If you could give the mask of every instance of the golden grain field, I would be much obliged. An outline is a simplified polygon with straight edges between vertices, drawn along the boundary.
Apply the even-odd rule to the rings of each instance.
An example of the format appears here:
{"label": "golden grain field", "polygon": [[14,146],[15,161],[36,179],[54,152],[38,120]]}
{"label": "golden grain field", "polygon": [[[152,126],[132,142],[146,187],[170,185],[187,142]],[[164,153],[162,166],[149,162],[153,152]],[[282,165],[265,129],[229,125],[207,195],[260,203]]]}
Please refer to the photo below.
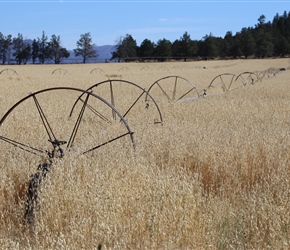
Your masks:
{"label": "golden grain field", "polygon": [[[2,65],[0,69],[0,120],[14,104],[33,93],[49,88],[64,87],[85,90],[100,82],[108,82],[92,92],[111,103],[108,79],[116,80],[113,90],[116,109],[123,115],[135,98],[140,95],[140,89],[130,84],[121,84],[118,80],[128,81],[148,90],[154,82],[168,76],[178,76],[188,80],[197,88],[193,98],[186,98],[176,102],[166,100],[175,95],[174,87],[168,85],[170,96],[166,96],[156,84],[150,92],[162,114],[162,123],[154,124],[161,118],[152,101],[146,108],[144,95],[124,119],[134,134],[134,144],[129,135],[83,155],[78,154],[110,138],[126,133],[127,129],[123,122],[108,123],[98,120],[86,110],[72,148],[60,159],[54,159],[51,170],[41,184],[39,203],[33,228],[23,221],[29,180],[45,158],[23,151],[0,139],[0,167],[1,171],[0,192],[0,208],[1,214],[0,249],[290,249],[290,243],[290,131],[290,59],[267,59],[263,60],[242,60],[148,63],[114,63],[75,65]],[[32,98],[28,98],[11,112],[0,127],[0,136],[8,137],[45,150],[48,138]],[[37,98],[53,129],[62,138],[69,137],[77,117],[77,110],[72,118],[67,117],[80,92],[62,90],[40,93]],[[238,85],[222,94],[217,82],[203,98],[204,91],[215,77],[225,73],[238,75],[244,72],[267,73],[262,79],[252,84]],[[110,117],[115,113],[98,99],[90,98],[96,101],[95,108]],[[188,82],[180,82],[176,88],[176,94],[183,93]],[[286,69],[273,75],[269,68]],[[166,84],[161,88],[166,90]]]}

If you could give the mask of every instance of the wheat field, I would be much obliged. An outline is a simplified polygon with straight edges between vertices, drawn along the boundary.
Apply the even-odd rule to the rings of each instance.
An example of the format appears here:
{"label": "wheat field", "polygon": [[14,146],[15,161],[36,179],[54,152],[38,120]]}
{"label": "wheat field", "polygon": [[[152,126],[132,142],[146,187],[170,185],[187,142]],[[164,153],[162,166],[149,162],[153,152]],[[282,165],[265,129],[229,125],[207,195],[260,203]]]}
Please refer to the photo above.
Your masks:
{"label": "wheat field", "polygon": [[[84,155],[77,154],[93,146],[97,140],[106,140],[109,133],[122,134],[126,128],[120,123],[105,125],[98,122],[87,112],[81,124],[74,148],[62,158],[53,160],[53,167],[41,184],[39,203],[33,227],[27,226],[23,220],[29,180],[31,176],[45,159],[20,149],[0,140],[1,171],[0,192],[0,209],[1,213],[0,244],[1,249],[290,249],[290,243],[290,147],[290,135],[289,131],[290,117],[290,59],[240,60],[151,63],[114,63],[75,65],[12,65],[0,67],[0,119],[16,103],[29,94],[48,88],[65,87],[87,89],[100,82],[110,80],[125,80],[147,89],[156,81],[167,76],[179,76],[188,80],[195,86],[200,97],[178,101],[169,101],[156,85],[150,91],[162,114],[162,123],[154,124],[154,120],[160,119],[152,102],[146,109],[142,95],[140,103],[124,118],[134,133],[134,144],[128,135]],[[33,146],[42,147],[47,141],[47,135],[40,122],[33,102],[26,101],[14,109],[0,127],[0,135],[18,139]],[[46,93],[39,95],[38,99],[58,134],[65,137],[73,124],[67,115],[79,94],[63,91],[59,93]],[[221,94],[213,94],[203,97],[202,93],[216,76],[226,73],[238,75],[244,72],[267,72],[269,68],[286,69],[252,84],[247,84]],[[131,97],[139,95],[138,88],[116,82],[114,87],[115,107],[122,115]],[[93,92],[107,100],[111,97],[105,84]],[[112,109],[98,105],[111,115]],[[178,88],[182,89],[189,82],[182,82]]]}

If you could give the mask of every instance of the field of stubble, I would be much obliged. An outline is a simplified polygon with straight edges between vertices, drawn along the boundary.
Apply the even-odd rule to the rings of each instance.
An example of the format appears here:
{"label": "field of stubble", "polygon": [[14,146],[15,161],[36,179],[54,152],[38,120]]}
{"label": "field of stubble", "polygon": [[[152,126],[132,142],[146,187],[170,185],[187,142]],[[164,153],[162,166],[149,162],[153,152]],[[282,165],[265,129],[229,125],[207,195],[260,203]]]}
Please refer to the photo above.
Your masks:
{"label": "field of stubble", "polygon": [[[273,77],[266,77],[252,85],[247,85],[222,94],[178,102],[169,102],[160,88],[154,88],[150,93],[158,105],[162,114],[163,125],[153,123],[159,116],[151,102],[147,109],[142,96],[140,103],[125,118],[134,134],[135,151],[129,135],[83,155],[78,154],[94,146],[98,140],[108,140],[107,134],[113,133],[117,136],[127,131],[119,122],[107,124],[96,120],[86,110],[73,149],[62,158],[54,160],[52,169],[41,185],[38,208],[33,229],[23,223],[28,181],[30,177],[44,159],[0,140],[0,211],[1,218],[0,249],[290,249],[290,135],[289,131],[290,117],[290,59],[273,59],[269,60],[242,60],[154,63],[121,63],[74,65],[60,65],[66,73],[58,71],[51,73],[60,66],[52,65],[34,65],[8,66],[19,74],[6,71],[7,66],[0,66],[0,85],[0,118],[17,102],[31,93],[47,88],[64,87],[86,89],[97,83],[111,79],[120,79],[132,82],[147,90],[158,79],[168,76],[180,76],[192,82],[201,94],[213,78],[224,73],[239,74],[243,72],[261,72],[271,68],[287,68]],[[47,143],[47,135],[41,123],[32,98],[14,109],[0,127],[0,135],[40,148]],[[74,118],[68,118],[68,114],[79,94],[69,91],[57,91],[40,94],[37,98],[54,130],[60,136],[67,137],[72,129]],[[114,87],[115,107],[122,112],[132,97],[140,95],[132,86],[117,83]],[[98,94],[108,100],[108,89],[104,88]],[[108,117],[112,110],[104,111]],[[100,109],[107,107],[95,106]]]}

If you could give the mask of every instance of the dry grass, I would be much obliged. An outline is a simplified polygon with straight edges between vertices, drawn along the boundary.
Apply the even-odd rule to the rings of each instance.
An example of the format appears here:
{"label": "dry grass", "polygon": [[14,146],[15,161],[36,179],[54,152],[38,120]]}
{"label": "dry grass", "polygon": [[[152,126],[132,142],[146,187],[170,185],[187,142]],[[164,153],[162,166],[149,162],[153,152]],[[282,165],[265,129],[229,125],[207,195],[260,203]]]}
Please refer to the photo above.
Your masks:
{"label": "dry grass", "polygon": [[[128,120],[136,134],[136,152],[127,140],[116,141],[89,154],[78,157],[71,151],[62,159],[56,160],[50,173],[42,184],[40,199],[40,208],[36,216],[36,223],[33,231],[28,230],[23,223],[24,206],[29,178],[41,161],[38,157],[10,147],[0,140],[1,171],[0,194],[1,227],[0,232],[0,245],[2,249],[190,249],[290,249],[290,154],[289,126],[290,116],[290,71],[286,70],[271,78],[224,94],[196,100],[173,103],[166,102],[161,94],[151,92],[163,113],[163,126],[150,124],[148,116],[137,110]],[[285,59],[269,60],[248,60],[152,64],[97,64],[98,72],[90,73],[97,65],[63,65],[66,75],[50,75],[56,67],[52,65],[10,66],[18,72],[18,76],[0,76],[0,118],[16,102],[31,92],[50,87],[67,86],[85,89],[101,81],[107,80],[108,76],[130,81],[147,88],[156,80],[169,75],[177,75],[189,79],[202,92],[214,77],[223,73],[238,74],[247,71],[262,71],[272,67],[289,67],[289,60]],[[36,134],[40,138],[38,125],[31,119],[35,114],[33,109],[26,107],[14,115],[0,129],[0,133],[24,137]],[[61,118],[57,113],[69,109],[73,97],[68,95],[60,99],[61,108],[50,99],[46,100],[49,114],[57,121]],[[64,120],[60,126],[65,130],[70,121]],[[93,121],[86,119],[88,127],[93,126]],[[117,92],[126,94],[121,87]],[[96,137],[91,130],[92,141]],[[17,122],[19,116],[24,123]]]}

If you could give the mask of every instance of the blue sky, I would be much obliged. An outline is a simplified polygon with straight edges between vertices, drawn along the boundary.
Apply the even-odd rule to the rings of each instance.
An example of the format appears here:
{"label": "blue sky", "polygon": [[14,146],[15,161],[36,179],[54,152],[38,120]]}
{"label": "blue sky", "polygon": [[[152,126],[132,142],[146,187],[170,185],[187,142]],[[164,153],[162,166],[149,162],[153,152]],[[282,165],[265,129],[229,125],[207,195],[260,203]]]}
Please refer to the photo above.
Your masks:
{"label": "blue sky", "polygon": [[43,30],[49,38],[54,34],[60,36],[63,46],[68,49],[76,48],[76,42],[82,34],[90,32],[95,45],[115,45],[117,40],[129,33],[135,40],[139,46],[145,38],[155,42],[164,38],[173,41],[180,38],[187,31],[192,40],[199,40],[210,33],[217,37],[224,37],[227,31],[238,32],[244,27],[254,27],[258,22],[257,20],[262,14],[266,16],[266,21],[272,21],[276,14],[282,15],[284,11],[290,12],[290,1],[258,1],[241,1],[235,0],[229,1],[207,0],[201,1],[191,0],[167,1],[163,0],[155,1],[138,0],[126,1],[117,0],[113,1],[90,1],[48,0],[44,1],[38,0],[20,0],[16,1],[12,0],[0,1],[1,14],[0,19],[0,32],[5,35],[11,34],[15,38],[19,32],[26,38],[32,39],[41,37]]}

